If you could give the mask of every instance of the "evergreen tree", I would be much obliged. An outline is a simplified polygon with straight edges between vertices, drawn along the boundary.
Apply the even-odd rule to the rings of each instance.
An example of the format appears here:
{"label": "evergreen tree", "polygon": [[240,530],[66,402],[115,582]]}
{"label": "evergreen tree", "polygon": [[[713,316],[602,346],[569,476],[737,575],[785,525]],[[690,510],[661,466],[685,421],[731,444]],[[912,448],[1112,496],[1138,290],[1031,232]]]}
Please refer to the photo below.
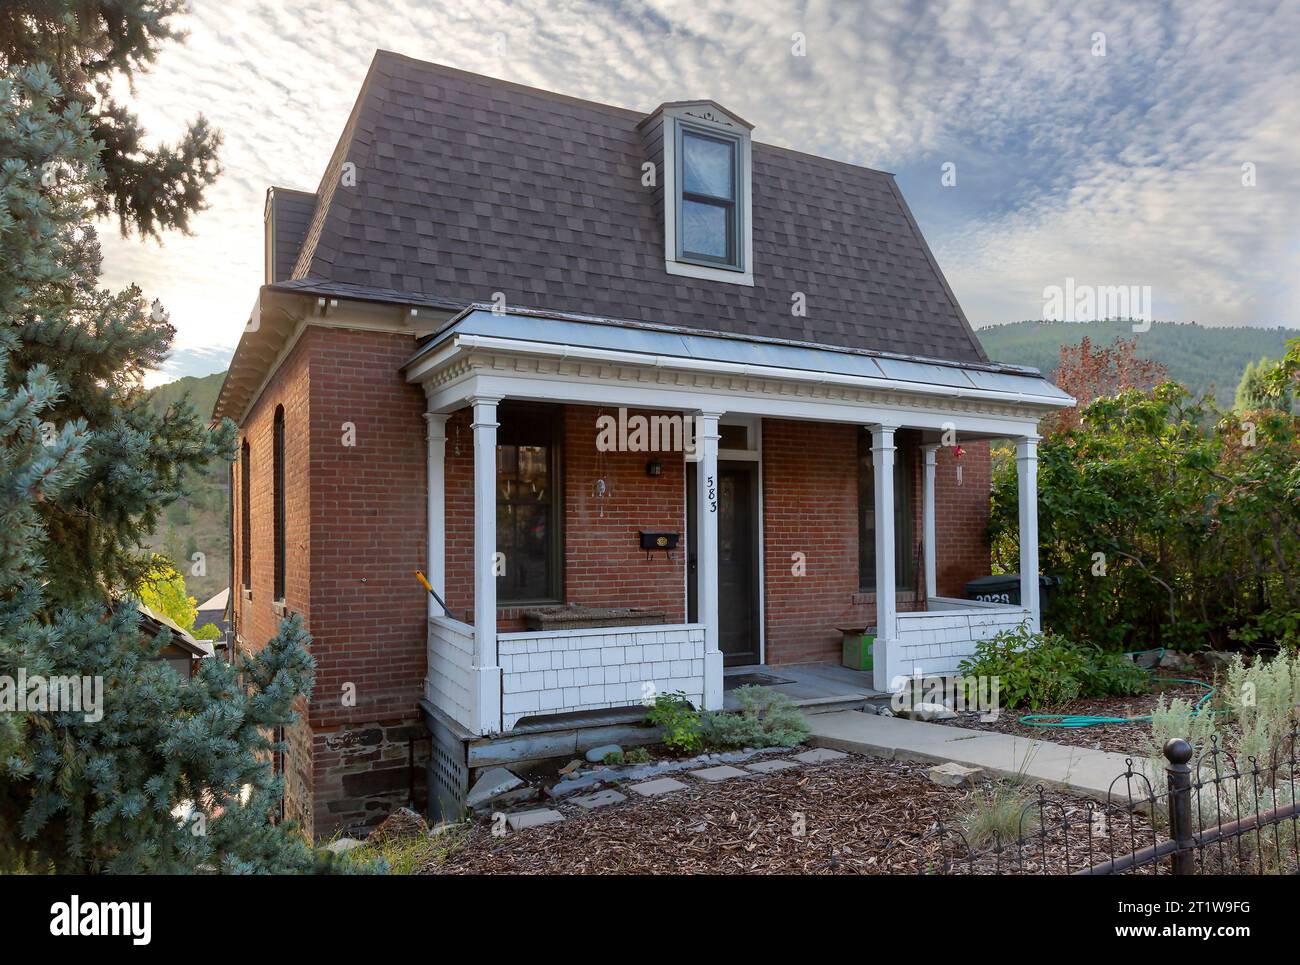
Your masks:
{"label": "evergreen tree", "polygon": [[94,186],[92,198],[97,217],[117,216],[124,234],[132,226],[142,234],[156,236],[169,229],[188,230],[190,214],[204,209],[204,193],[220,173],[217,153],[221,138],[201,115],[192,122],[178,144],[149,146],[138,117],[112,96],[112,83],[119,77],[129,80],[150,67],[164,43],[184,37],[171,23],[187,6],[186,0],[6,0],[0,13],[0,70],[45,63],[60,87],[57,110],[74,103],[82,107],[93,138],[99,142],[99,161],[104,175]]}
{"label": "evergreen tree", "polygon": [[[270,765],[275,730],[291,725],[310,692],[315,671],[300,621],[289,619],[262,652],[235,665],[205,659],[193,680],[182,679],[155,658],[170,637],[142,638],[136,608],[122,601],[143,555],[138,543],[159,508],[179,497],[185,474],[215,454],[231,455],[233,426],[208,431],[185,405],[150,415],[133,381],[167,350],[171,332],[160,312],[145,312],[136,290],[114,295],[97,290],[99,254],[91,223],[102,175],[92,119],[76,99],[64,97],[50,70],[40,65],[0,74],[0,355],[0,769],[0,869],[70,872],[289,871],[321,867],[303,837],[270,822],[283,787]],[[91,680],[79,707],[50,706],[57,691],[31,686],[34,677]],[[22,672],[29,681],[26,708],[17,706],[15,684]]]}

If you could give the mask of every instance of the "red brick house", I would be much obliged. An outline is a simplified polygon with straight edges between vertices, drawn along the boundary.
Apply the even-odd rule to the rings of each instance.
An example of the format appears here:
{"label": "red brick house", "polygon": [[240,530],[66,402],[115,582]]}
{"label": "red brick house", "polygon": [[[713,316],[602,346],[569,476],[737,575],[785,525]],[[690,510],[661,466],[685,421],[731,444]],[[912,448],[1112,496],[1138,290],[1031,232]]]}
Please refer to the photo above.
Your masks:
{"label": "red brick house", "polygon": [[[379,52],[316,192],[270,189],[266,209],[266,275],[215,410],[240,424],[241,452],[234,468],[234,626],[239,648],[262,647],[287,612],[306,620],[319,668],[316,692],[288,742],[286,811],[319,832],[372,820],[409,795],[409,754],[427,765],[433,794],[454,797],[475,767],[507,758],[505,749],[526,735],[534,756],[572,752],[572,728],[676,689],[707,710],[721,709],[726,675],[738,668],[839,661],[842,624],[875,625],[874,687],[888,691],[913,672],[951,672],[979,638],[1038,615],[1035,539],[1023,548],[1023,607],[959,601],[964,582],[987,573],[988,439],[1017,440],[1025,531],[1035,532],[1035,429],[1041,416],[1072,401],[1034,371],[988,362],[890,175],[761,143],[745,120],[710,100],[664,104],[648,113],[601,105]],[[415,582],[414,569],[425,570],[446,610]]]}

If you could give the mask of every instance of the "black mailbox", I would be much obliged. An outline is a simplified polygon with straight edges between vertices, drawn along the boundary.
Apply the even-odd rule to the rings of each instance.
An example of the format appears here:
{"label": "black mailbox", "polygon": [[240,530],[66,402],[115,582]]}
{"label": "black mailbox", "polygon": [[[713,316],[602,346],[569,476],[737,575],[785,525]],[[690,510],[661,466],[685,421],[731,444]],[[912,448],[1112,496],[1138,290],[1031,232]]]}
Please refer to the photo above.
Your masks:
{"label": "black mailbox", "polygon": [[639,531],[641,549],[648,551],[662,550],[671,556],[671,551],[678,547],[680,533],[672,533]]}

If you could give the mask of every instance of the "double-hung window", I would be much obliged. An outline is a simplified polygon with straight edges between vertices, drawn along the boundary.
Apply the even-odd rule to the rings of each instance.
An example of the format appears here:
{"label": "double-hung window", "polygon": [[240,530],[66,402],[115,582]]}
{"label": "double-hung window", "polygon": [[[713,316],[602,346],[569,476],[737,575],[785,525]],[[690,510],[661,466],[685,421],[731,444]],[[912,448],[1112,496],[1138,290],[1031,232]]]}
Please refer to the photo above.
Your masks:
{"label": "double-hung window", "polygon": [[678,258],[683,260],[739,270],[743,267],[739,241],[741,229],[739,142],[736,138],[708,133],[679,124],[680,192],[678,226]]}

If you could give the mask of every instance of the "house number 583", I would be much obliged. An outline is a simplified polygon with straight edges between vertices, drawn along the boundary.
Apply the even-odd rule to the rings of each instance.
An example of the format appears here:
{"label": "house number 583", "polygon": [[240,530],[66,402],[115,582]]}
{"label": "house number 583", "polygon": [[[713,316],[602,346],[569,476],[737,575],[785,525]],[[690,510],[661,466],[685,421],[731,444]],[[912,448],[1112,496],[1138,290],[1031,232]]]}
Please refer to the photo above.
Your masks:
{"label": "house number 583", "polygon": [[710,476],[707,479],[707,494],[710,513],[716,513],[717,508],[716,489],[714,477]]}

